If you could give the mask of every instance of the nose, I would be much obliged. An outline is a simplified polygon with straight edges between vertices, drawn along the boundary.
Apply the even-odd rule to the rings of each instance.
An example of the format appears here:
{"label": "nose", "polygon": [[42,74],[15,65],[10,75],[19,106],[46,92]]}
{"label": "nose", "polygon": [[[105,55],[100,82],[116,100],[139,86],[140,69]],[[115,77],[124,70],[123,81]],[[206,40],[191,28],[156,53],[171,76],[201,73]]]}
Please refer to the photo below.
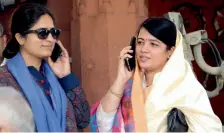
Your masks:
{"label": "nose", "polygon": [[142,53],[146,53],[149,52],[149,46],[147,42],[145,42],[142,46],[141,51]]}
{"label": "nose", "polygon": [[55,40],[50,32],[48,36],[46,39],[47,41],[51,42],[55,42],[56,40],[56,38]]}

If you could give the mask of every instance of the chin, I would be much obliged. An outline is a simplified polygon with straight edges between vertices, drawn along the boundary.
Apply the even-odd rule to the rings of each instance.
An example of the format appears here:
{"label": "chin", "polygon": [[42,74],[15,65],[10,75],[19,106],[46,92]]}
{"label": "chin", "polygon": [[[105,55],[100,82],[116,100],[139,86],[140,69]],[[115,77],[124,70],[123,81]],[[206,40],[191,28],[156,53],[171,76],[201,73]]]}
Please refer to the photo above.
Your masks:
{"label": "chin", "polygon": [[146,70],[150,68],[149,64],[144,63],[140,63],[139,66],[141,69]]}
{"label": "chin", "polygon": [[51,56],[51,53],[43,53],[40,55],[42,58],[46,58]]}

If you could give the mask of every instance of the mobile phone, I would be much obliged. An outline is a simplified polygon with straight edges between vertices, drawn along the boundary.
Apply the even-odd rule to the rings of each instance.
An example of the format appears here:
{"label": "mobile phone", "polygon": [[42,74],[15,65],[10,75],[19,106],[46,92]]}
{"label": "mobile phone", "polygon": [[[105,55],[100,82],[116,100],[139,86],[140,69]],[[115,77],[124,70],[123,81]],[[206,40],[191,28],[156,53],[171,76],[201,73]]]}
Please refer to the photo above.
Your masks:
{"label": "mobile phone", "polygon": [[136,64],[135,59],[135,49],[136,41],[136,37],[132,37],[131,41],[130,42],[131,50],[133,50],[133,52],[132,53],[128,53],[133,57],[131,58],[127,58],[123,59],[125,60],[125,66],[127,67],[128,71],[133,71],[133,69],[134,69]]}
{"label": "mobile phone", "polygon": [[53,62],[56,62],[59,56],[60,58],[62,51],[62,50],[60,46],[58,45],[60,44],[55,43],[54,49],[53,49],[52,53],[51,58]]}

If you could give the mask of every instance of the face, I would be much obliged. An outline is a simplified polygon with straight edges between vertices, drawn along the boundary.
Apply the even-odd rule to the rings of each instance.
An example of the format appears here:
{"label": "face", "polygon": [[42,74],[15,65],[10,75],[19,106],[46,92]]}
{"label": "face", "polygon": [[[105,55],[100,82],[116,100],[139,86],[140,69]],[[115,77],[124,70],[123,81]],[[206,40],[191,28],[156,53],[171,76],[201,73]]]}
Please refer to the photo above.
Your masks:
{"label": "face", "polygon": [[163,68],[168,60],[169,56],[171,56],[172,53],[174,49],[174,47],[169,50],[167,49],[167,45],[166,45],[162,42],[150,34],[145,28],[141,28],[139,35],[137,39],[136,46],[136,57],[138,61],[140,68],[145,71],[153,71],[160,72]]}
{"label": "face", "polygon": [[[25,37],[20,37],[20,39],[18,39],[21,46],[21,53],[24,53],[30,56],[33,56],[39,58],[45,58],[51,56],[52,52],[53,49],[56,42],[56,38],[55,40],[50,33],[46,39],[40,39],[36,33],[29,33],[28,35],[27,33]],[[53,28],[54,28],[54,23],[52,19],[49,15],[45,15],[41,16],[34,26],[30,29],[28,30],[37,30],[43,28],[45,28],[49,30]],[[19,38],[18,36],[17,38]]]}

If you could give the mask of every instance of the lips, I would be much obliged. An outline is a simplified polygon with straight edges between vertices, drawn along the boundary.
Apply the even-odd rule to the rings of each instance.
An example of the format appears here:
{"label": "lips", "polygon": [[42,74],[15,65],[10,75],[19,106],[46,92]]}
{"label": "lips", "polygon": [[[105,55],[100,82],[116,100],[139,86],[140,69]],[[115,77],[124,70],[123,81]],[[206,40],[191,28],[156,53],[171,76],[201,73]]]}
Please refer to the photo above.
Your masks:
{"label": "lips", "polygon": [[52,45],[42,45],[42,47],[47,48],[52,48]]}
{"label": "lips", "polygon": [[145,62],[150,59],[149,57],[145,56],[140,56],[140,60],[143,62]]}

